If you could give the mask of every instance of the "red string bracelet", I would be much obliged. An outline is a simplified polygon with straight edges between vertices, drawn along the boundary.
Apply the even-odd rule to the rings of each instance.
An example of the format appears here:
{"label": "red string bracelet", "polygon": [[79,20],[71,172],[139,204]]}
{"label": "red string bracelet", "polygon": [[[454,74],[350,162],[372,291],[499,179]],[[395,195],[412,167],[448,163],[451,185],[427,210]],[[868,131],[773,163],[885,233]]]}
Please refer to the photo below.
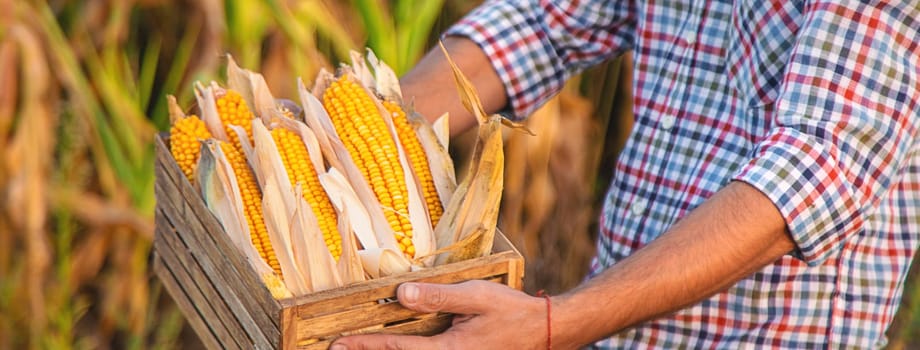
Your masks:
{"label": "red string bracelet", "polygon": [[546,300],[547,312],[547,350],[551,350],[552,348],[551,315],[551,300],[549,295],[544,293],[542,289],[537,292],[536,297],[542,297]]}

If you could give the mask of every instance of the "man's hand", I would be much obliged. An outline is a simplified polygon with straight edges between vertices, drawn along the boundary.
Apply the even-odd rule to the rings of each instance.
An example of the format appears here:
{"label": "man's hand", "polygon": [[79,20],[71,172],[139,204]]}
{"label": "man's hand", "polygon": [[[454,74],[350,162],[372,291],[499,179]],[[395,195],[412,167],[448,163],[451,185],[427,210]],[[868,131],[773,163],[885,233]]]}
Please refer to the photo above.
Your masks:
{"label": "man's hand", "polygon": [[539,349],[547,347],[546,304],[545,299],[533,297],[500,284],[478,280],[451,285],[408,283],[400,285],[397,292],[397,298],[402,305],[410,309],[422,312],[445,312],[457,314],[450,329],[441,334],[430,337],[391,335],[364,335],[347,337],[336,340],[330,350],[400,349]]}

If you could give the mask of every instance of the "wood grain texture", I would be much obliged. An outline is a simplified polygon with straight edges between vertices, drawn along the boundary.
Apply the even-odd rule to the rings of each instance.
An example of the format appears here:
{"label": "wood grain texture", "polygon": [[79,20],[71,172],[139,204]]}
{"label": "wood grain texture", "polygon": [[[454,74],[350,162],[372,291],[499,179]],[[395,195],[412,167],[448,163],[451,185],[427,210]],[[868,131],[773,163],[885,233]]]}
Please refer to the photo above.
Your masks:
{"label": "wood grain texture", "polygon": [[[431,336],[442,332],[450,326],[453,315],[449,314],[429,314],[422,317],[398,324],[386,327],[379,327],[368,329],[364,331],[351,332],[343,334],[343,336],[367,333],[396,334],[409,334],[425,336]],[[325,350],[335,340],[335,338],[322,340],[312,341],[304,341],[291,348],[298,350]]]}
{"label": "wood grain texture", "polygon": [[[204,292],[201,291],[195,283],[193,279],[171,251],[161,250],[158,253],[161,260],[164,264],[172,277],[181,288],[186,297],[190,302],[196,312],[186,315],[187,319],[199,318],[206,324],[215,338],[219,340],[220,348],[225,349],[243,349],[236,337],[231,336],[231,332],[222,321],[218,313],[213,308]],[[155,240],[155,245],[159,242]]]}
{"label": "wood grain texture", "polygon": [[178,282],[166,266],[166,264],[155,251],[152,258],[153,264],[153,269],[167,292],[172,298],[189,324],[198,336],[202,343],[209,349],[219,349],[223,348],[215,335],[205,321],[205,318],[200,315],[197,309],[184,290],[184,286]]}
{"label": "wood grain texture", "polygon": [[198,248],[193,246],[187,246],[183,243],[174,229],[170,229],[170,224],[165,216],[158,214],[156,239],[154,247],[164,255],[175,254],[179,264],[186,269],[200,291],[207,297],[206,301],[217,314],[218,321],[224,324],[241,347],[266,349],[272,347],[263,331],[246,311],[239,299],[227,282],[220,278],[215,267],[203,256]]}
{"label": "wood grain texture", "polygon": [[[195,230],[187,228],[175,228],[166,232],[171,234],[170,249],[181,249],[194,255],[196,262],[206,272],[206,276],[222,298],[237,317],[238,321],[257,343],[264,339],[270,343],[273,347],[278,345],[280,334],[280,328],[276,327],[277,320],[273,321],[272,316],[266,313],[254,295],[253,289],[264,289],[261,284],[254,286],[246,283],[239,277],[239,273],[227,264],[220,263],[225,259],[224,255],[211,244],[203,244],[189,235],[180,233]],[[171,202],[159,202],[157,211],[164,213],[165,218],[157,223],[157,231],[161,231],[160,226],[172,227],[173,224],[169,218],[174,217],[179,210],[174,208]],[[174,224],[181,227],[181,224]]]}

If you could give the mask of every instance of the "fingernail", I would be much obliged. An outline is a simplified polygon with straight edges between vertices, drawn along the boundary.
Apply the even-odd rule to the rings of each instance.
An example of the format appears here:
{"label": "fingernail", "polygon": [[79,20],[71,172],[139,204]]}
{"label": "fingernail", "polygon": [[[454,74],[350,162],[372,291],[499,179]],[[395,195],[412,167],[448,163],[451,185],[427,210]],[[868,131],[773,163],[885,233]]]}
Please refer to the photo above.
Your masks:
{"label": "fingernail", "polygon": [[347,350],[347,346],[346,346],[342,344],[334,344],[330,346],[329,350]]}
{"label": "fingernail", "polygon": [[403,295],[405,300],[404,301],[411,303],[415,303],[418,299],[419,293],[419,289],[417,285],[408,283],[403,286],[404,291]]}

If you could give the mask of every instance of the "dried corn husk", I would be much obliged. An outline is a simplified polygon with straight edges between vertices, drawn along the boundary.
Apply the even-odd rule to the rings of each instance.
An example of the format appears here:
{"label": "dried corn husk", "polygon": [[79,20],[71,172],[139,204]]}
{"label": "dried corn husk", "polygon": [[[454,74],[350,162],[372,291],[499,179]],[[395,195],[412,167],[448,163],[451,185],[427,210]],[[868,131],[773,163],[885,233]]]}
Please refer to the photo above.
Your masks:
{"label": "dried corn husk", "polygon": [[336,213],[339,217],[338,228],[342,238],[342,252],[337,265],[338,272],[342,279],[344,284],[365,281],[366,277],[365,272],[358,253],[358,243],[351,224],[350,213],[347,208],[344,208]]}
{"label": "dried corn husk", "polygon": [[[361,66],[356,71],[362,81],[384,99],[397,104],[405,111],[407,120],[415,132],[421,144],[429,163],[429,168],[442,206],[446,206],[456,187],[456,177],[453,162],[448,152],[448,139],[449,133],[446,114],[439,119],[441,130],[437,130],[421,115],[415,112],[414,107],[403,100],[398,78],[394,71],[387,65],[376,57],[372,50],[368,49],[366,59],[369,64],[369,70],[360,54],[352,51],[352,62],[356,67]],[[420,187],[418,192],[423,193]]]}
{"label": "dried corn husk", "polygon": [[195,95],[202,119],[214,138],[220,141],[228,142],[231,140],[224,129],[217,110],[216,99],[216,95],[224,91],[214,85],[206,86],[200,82],[195,84]]}
{"label": "dried corn husk", "polygon": [[170,125],[174,124],[181,119],[186,118],[186,114],[179,105],[174,95],[167,95],[168,109],[169,118],[170,122]]}
{"label": "dried corn husk", "polygon": [[[357,216],[365,221],[354,221],[350,219],[350,215],[345,214],[346,208],[335,205],[334,197],[341,196],[345,193],[354,193],[347,181],[338,187],[334,191],[324,188],[338,214],[337,223],[342,239],[342,251],[345,258],[341,257],[336,265],[340,273],[344,271],[346,275],[341,276],[341,283],[345,284],[364,280],[364,274],[355,272],[361,270],[360,260],[350,258],[356,257],[358,247],[353,234],[357,231],[351,228],[354,224],[363,227],[359,230],[365,235],[373,236],[372,231],[366,229],[366,214]],[[273,128],[283,128],[295,132],[305,144],[312,164],[322,183],[326,170],[317,138],[311,129],[301,122],[286,118],[274,119]],[[317,244],[312,239],[308,244]],[[295,198],[304,198],[301,194]],[[321,235],[318,242],[322,242]]]}
{"label": "dried corn husk", "polygon": [[326,173],[319,176],[322,185],[330,195],[330,200],[340,215],[347,212],[347,216],[351,226],[358,240],[365,249],[382,247],[375,232],[370,215],[364,204],[349,183],[347,178],[338,169],[332,168]]}
{"label": "dried corn husk", "polygon": [[232,169],[216,140],[207,140],[202,142],[202,149],[198,167],[197,179],[205,204],[222,225],[235,247],[241,251],[245,258],[269,288],[275,298],[284,298],[292,296],[290,290],[278,282],[280,279],[271,268],[259,255],[252,244],[248,224],[247,226],[238,184]]}
{"label": "dried corn husk", "polygon": [[[434,125],[429,124],[424,117],[412,111],[411,106],[407,113],[407,117],[410,124],[416,132],[428,160],[433,181],[441,203],[443,207],[447,206],[457,187],[456,174],[453,161],[448,151],[447,139],[441,140]],[[445,121],[437,125],[445,135],[449,135],[449,131],[446,131],[448,115],[444,114],[436,122]]]}
{"label": "dried corn husk", "polygon": [[[337,155],[337,162],[330,162],[333,168],[345,178],[344,183],[349,183],[355,194],[367,213],[377,245],[373,245],[367,235],[356,231],[364,249],[360,254],[366,270],[373,276],[380,271],[389,272],[406,272],[412,264],[401,255],[392,229],[386,219],[381,205],[339,137],[328,114],[319,101],[321,94],[334,78],[331,73],[322,70],[314,88],[320,95],[309,94],[301,83],[299,87],[306,121],[316,132],[318,140],[328,140],[325,145],[320,141],[320,147],[325,148],[322,153]],[[410,218],[413,212],[413,199],[419,208],[424,209],[421,199],[413,182],[407,182],[407,189],[415,189],[415,198],[410,192]],[[417,256],[420,248],[433,249],[433,244],[423,248],[414,240],[423,234],[414,231],[413,241],[416,245]],[[376,251],[391,250],[396,259],[385,253],[368,254],[369,251]],[[408,165],[403,152],[400,158],[404,170]],[[378,268],[381,264],[381,256],[384,262],[384,268]],[[394,130],[391,121],[389,127],[392,134]],[[323,183],[326,187],[330,181],[326,179]],[[417,226],[416,221],[412,221],[413,227]],[[334,193],[331,189],[327,188],[327,192]],[[349,204],[347,195],[345,204]],[[433,237],[429,232],[428,238]],[[418,242],[425,242],[420,238]],[[356,230],[361,229],[355,225]],[[429,221],[427,228],[431,226]]]}
{"label": "dried corn husk", "polygon": [[[325,244],[314,211],[303,198],[300,186],[292,188],[277,147],[268,130],[257,118],[253,123],[253,132],[260,168],[266,180],[263,200],[266,222],[272,222],[269,235],[285,277],[285,282],[289,283],[303,283],[303,293],[328,289],[343,285],[342,280],[338,273],[335,261]],[[299,276],[303,280],[288,282],[288,269]],[[301,289],[291,288],[295,295],[301,295]],[[287,262],[292,265],[285,269]],[[290,255],[286,257],[282,261],[282,255]]]}
{"label": "dried corn husk", "polygon": [[383,62],[379,60],[369,47],[367,50],[367,59],[373,72],[374,83],[370,86],[386,100],[394,101],[402,105],[403,101],[400,84],[396,73],[387,65]]}
{"label": "dried corn husk", "polygon": [[283,118],[283,114],[279,107],[280,105],[273,96],[263,75],[239,67],[230,55],[227,55],[228,61],[227,73],[228,79],[228,87],[240,93],[245,101],[250,105],[252,111],[261,119],[264,124],[269,125],[275,118]]}
{"label": "dried corn husk", "polygon": [[463,105],[475,116],[479,124],[478,137],[467,174],[450,201],[441,220],[435,230],[435,234],[438,240],[438,256],[435,264],[448,263],[488,255],[491,250],[497,222],[503,179],[504,158],[500,124],[506,124],[499,115],[487,115],[484,110],[474,88],[450,58],[443,44],[441,47],[451,67]]}

